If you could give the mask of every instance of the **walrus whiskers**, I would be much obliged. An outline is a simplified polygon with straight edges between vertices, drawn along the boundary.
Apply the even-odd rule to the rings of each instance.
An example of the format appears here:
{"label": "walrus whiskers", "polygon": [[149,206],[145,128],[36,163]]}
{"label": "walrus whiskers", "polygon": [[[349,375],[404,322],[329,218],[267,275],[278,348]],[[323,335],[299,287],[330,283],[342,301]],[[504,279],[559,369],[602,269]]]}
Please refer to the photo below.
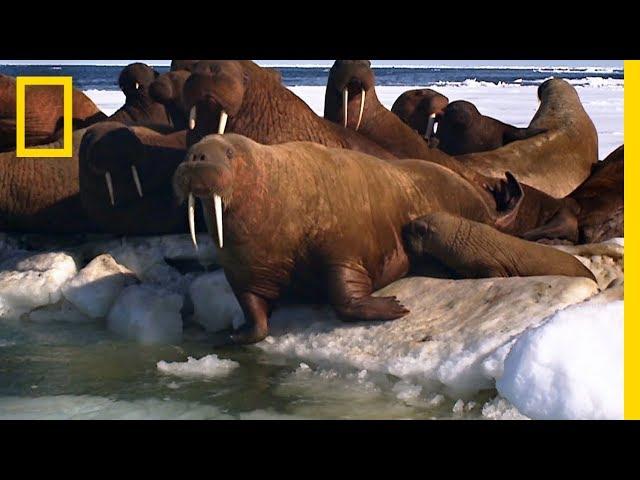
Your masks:
{"label": "walrus whiskers", "polygon": [[194,129],[196,125],[196,107],[194,106],[190,109],[189,116],[189,121],[188,125],[190,130]]}
{"label": "walrus whiskers", "polygon": [[222,109],[220,116],[218,131],[218,134],[222,134],[221,135],[225,133],[226,126],[228,118],[228,114],[223,110]]}
{"label": "walrus whiskers", "polygon": [[134,182],[138,193],[141,198],[143,197],[143,193],[141,184],[137,169],[135,165],[131,165],[131,169]]}
{"label": "walrus whiskers", "polygon": [[114,193],[112,179],[110,172],[107,171],[105,174],[105,178],[107,187],[109,194],[112,207],[113,206],[115,206]]}
{"label": "walrus whiskers", "polygon": [[189,192],[188,201],[188,220],[190,231],[192,241],[196,250],[198,250],[198,246],[195,231],[195,199],[193,194]]}
{"label": "walrus whiskers", "polygon": [[363,115],[365,103],[366,95],[365,90],[366,89],[362,88],[361,100],[360,105],[359,115],[357,125],[355,130],[358,131],[359,127],[360,127]]}

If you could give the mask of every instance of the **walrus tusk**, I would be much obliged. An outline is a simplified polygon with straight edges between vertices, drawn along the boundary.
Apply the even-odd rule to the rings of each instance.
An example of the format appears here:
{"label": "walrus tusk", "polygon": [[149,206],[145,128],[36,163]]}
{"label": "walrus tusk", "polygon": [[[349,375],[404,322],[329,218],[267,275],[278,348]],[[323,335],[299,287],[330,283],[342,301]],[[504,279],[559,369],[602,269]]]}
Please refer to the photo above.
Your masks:
{"label": "walrus tusk", "polygon": [[222,200],[220,196],[214,193],[214,205],[216,220],[218,235],[219,246],[222,250],[223,246],[223,229],[222,222],[223,218],[222,205]]}
{"label": "walrus tusk", "polygon": [[347,88],[345,87],[343,91],[343,102],[344,116],[343,120],[344,122],[344,126],[346,129],[348,122],[348,107],[349,93]]}
{"label": "walrus tusk", "polygon": [[105,178],[107,187],[109,194],[112,207],[113,206],[115,206],[114,195],[112,179],[110,172],[107,171],[105,174]]}
{"label": "walrus tusk", "polygon": [[195,200],[194,196],[191,192],[188,197],[188,220],[190,231],[192,241],[196,250],[198,250],[198,246],[195,231]]}
{"label": "walrus tusk", "polygon": [[193,106],[190,111],[189,116],[189,129],[192,130],[195,128],[196,122],[196,108],[197,107]]}
{"label": "walrus tusk", "polygon": [[226,126],[228,118],[228,114],[223,110],[222,109],[219,122],[218,133],[219,134],[221,135],[225,133]]}
{"label": "walrus tusk", "polygon": [[135,89],[138,90],[139,88],[139,84],[137,81],[135,84]]}
{"label": "walrus tusk", "polygon": [[358,120],[357,125],[355,130],[358,131],[359,128],[361,124],[365,103],[366,95],[365,90],[363,87],[362,91],[360,107]]}
{"label": "walrus tusk", "polygon": [[434,132],[434,127],[436,115],[437,114],[433,113],[429,116],[427,127],[425,134],[425,138],[428,140],[433,136]]}
{"label": "walrus tusk", "polygon": [[143,193],[141,184],[137,170],[136,166],[135,165],[131,165],[132,174],[135,185],[138,193],[141,198],[143,197]]}

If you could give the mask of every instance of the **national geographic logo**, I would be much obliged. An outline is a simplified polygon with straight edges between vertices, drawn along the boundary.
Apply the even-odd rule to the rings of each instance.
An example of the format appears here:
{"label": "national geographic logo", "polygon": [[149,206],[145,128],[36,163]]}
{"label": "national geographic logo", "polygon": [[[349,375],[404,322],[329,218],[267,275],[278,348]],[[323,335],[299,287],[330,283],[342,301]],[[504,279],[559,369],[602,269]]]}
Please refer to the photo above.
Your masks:
{"label": "national geographic logo", "polygon": [[[72,77],[26,76],[18,76],[16,82],[16,157],[72,157],[72,128],[73,110]],[[25,95],[26,87],[35,85],[40,86],[63,86],[63,126],[64,130],[63,143],[63,148],[27,148],[25,138]]]}

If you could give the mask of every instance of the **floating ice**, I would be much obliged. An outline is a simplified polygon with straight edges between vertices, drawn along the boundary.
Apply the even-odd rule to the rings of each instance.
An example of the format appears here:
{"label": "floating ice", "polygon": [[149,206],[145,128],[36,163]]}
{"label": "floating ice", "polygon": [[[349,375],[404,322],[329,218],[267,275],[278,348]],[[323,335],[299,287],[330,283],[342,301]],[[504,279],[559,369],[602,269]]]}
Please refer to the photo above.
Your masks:
{"label": "floating ice", "polygon": [[189,356],[187,362],[174,362],[158,361],[157,366],[158,370],[164,373],[179,376],[188,377],[199,376],[212,378],[225,376],[239,366],[237,362],[226,359],[219,359],[216,354],[211,354],[200,359],[196,359]]}
{"label": "floating ice", "polygon": [[482,410],[482,416],[487,419],[492,420],[528,420],[529,418],[523,415],[512,405],[507,401],[501,397],[497,397],[492,400],[484,404]]}
{"label": "floating ice", "polygon": [[611,303],[594,305],[590,302],[568,308],[556,314],[544,324],[521,335],[512,348],[505,361],[504,372],[497,382],[498,391],[524,414],[535,419],[619,419],[623,418],[624,390],[624,362],[623,353],[624,315],[623,300]]}
{"label": "floating ice", "polygon": [[244,315],[228,282],[223,271],[219,271],[202,275],[192,282],[189,291],[194,307],[194,320],[205,327],[208,331],[216,332],[230,328],[236,329],[244,323]]}
{"label": "floating ice", "polygon": [[77,270],[75,262],[71,256],[65,253],[52,253],[30,254],[20,252],[7,258],[0,262],[0,318],[16,318],[39,307],[55,304],[61,300],[61,286],[76,274]]}
{"label": "floating ice", "polygon": [[165,290],[146,285],[133,285],[124,289],[109,312],[107,319],[108,328],[112,331],[129,339],[135,340],[143,344],[180,342],[182,337],[182,318],[180,313],[183,303],[183,296]]}
{"label": "floating ice", "polygon": [[126,276],[122,269],[110,255],[102,255],[95,258],[72,279],[62,287],[62,292],[65,298],[80,311],[91,318],[101,318],[106,316],[118,296],[125,286]]}

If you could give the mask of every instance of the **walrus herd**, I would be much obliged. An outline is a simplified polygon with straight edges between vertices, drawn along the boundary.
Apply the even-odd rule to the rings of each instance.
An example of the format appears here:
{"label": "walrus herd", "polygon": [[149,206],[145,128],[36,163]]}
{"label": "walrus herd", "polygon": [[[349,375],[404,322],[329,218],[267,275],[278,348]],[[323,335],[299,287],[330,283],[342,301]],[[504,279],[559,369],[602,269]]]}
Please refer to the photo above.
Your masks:
{"label": "walrus herd", "polygon": [[[330,70],[326,90],[324,118],[317,116],[303,101],[283,85],[279,72],[245,60],[172,60],[170,72],[162,74],[139,62],[125,67],[118,80],[127,102],[109,118],[80,91],[74,91],[73,158],[18,158],[15,151],[15,79],[0,75],[0,230],[48,233],[104,233],[136,235],[190,232],[195,243],[195,231],[205,225],[218,248],[218,259],[247,320],[241,329],[218,339],[220,343],[253,344],[268,335],[268,317],[279,300],[291,298],[328,302],[345,321],[397,319],[409,313],[395,298],[372,296],[375,291],[413,272],[468,278],[499,276],[558,275],[594,277],[575,257],[534,241],[593,242],[623,236],[623,146],[598,163],[598,135],[573,86],[561,79],[548,79],[538,88],[539,109],[528,126],[521,129],[482,115],[472,103],[450,100],[432,89],[412,90],[400,96],[390,111],[379,102],[375,89],[375,74],[368,60],[338,60]],[[56,87],[29,87],[26,100],[26,145],[58,147],[62,137],[62,94]]]}

